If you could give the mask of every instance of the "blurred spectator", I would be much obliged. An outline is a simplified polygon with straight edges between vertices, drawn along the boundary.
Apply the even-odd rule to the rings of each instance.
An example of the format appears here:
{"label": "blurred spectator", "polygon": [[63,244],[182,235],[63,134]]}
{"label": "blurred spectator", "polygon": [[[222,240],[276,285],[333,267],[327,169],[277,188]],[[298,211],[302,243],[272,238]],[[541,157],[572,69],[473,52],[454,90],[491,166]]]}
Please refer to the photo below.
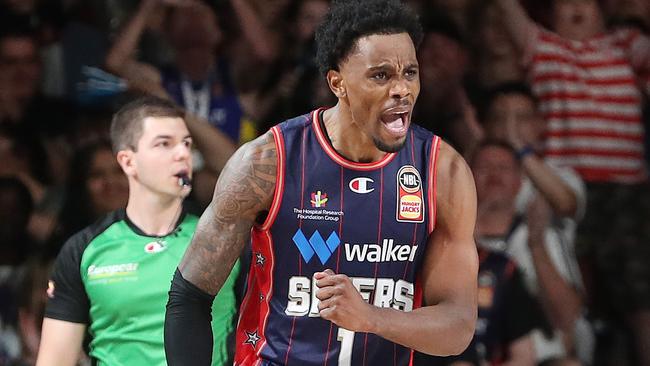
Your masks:
{"label": "blurred spectator", "polygon": [[58,0],[2,0],[0,3],[0,28],[11,28],[18,27],[31,29],[37,34],[40,41],[44,43],[48,43],[52,41],[65,22],[64,11],[62,1]]}
{"label": "blurred spectator", "polygon": [[0,128],[0,169],[0,177],[13,177],[19,180],[27,187],[35,206],[30,220],[29,229],[30,234],[36,241],[45,242],[53,229],[54,220],[62,203],[62,197],[56,189],[52,189],[48,184],[49,180],[49,170],[47,164],[47,155],[39,140],[27,130],[6,126]]}
{"label": "blurred spectator", "polygon": [[20,282],[19,290],[17,295],[18,303],[18,325],[21,342],[21,354],[19,358],[11,363],[10,366],[26,366],[35,364],[39,346],[41,329],[46,303],[48,287],[48,279],[50,275],[53,262],[53,258],[48,258],[36,257],[31,259],[26,266],[24,278]]}
{"label": "blurred spectator", "polygon": [[[188,110],[188,112],[218,128],[234,142],[239,142],[242,113],[231,79],[228,61],[216,54],[217,47],[221,40],[222,34],[215,15],[210,7],[198,1],[143,0],[136,12],[115,41],[106,58],[106,65],[109,70],[126,79],[132,90],[171,99]],[[153,66],[137,60],[135,52],[142,34],[148,27],[162,30],[175,52],[175,63],[159,70]],[[161,12],[168,12],[166,16],[160,17]]]}
{"label": "blurred spectator", "polygon": [[545,124],[543,119],[536,106],[537,101],[532,92],[525,84],[515,83],[508,83],[497,86],[488,92],[486,96],[483,114],[486,137],[506,141],[514,148],[521,163],[526,178],[521,190],[518,200],[518,211],[523,213],[531,202],[535,192],[539,191],[547,201],[558,218],[569,218],[563,222],[566,239],[570,242],[574,242],[576,223],[583,217],[586,200],[586,195],[584,183],[574,170],[569,167],[558,166],[546,161],[543,156],[545,140],[544,136]]}
{"label": "blurred spectator", "polygon": [[73,157],[70,169],[71,174],[68,183],[68,191],[66,195],[66,202],[59,217],[59,221],[54,240],[57,253],[64,241],[78,231],[91,224],[101,217],[110,212],[126,206],[128,195],[128,185],[127,180],[113,154],[110,143],[106,141],[92,143],[78,150]]}
{"label": "blurred spectator", "polygon": [[33,203],[29,190],[16,178],[0,177],[0,364],[5,365],[11,360],[16,359],[20,353],[20,344],[18,334],[18,317],[16,295],[19,288],[18,284],[22,277],[24,270],[24,264],[34,250],[33,242],[27,230],[33,207]]}
{"label": "blurred spectator", "polygon": [[433,5],[434,11],[443,13],[450,17],[460,30],[463,36],[469,34],[471,26],[469,23],[471,19],[470,15],[473,9],[477,7],[480,2],[476,0],[430,0],[428,5]]}
{"label": "blurred spectator", "polygon": [[540,107],[547,123],[547,154],[552,161],[572,166],[589,182],[611,182],[626,183],[643,181],[646,177],[643,156],[641,113],[641,94],[635,82],[639,76],[645,92],[650,86],[650,40],[634,30],[620,29],[604,35],[604,21],[596,0],[580,1],[555,0],[553,10],[553,23],[556,33],[546,31],[531,21],[516,0],[498,0],[501,8],[510,21],[506,23],[519,48],[524,51],[533,90],[540,99]]}
{"label": "blurred spectator", "polygon": [[59,100],[46,97],[40,93],[39,89],[41,80],[42,68],[38,44],[33,33],[18,31],[8,31],[0,34],[0,123],[16,125],[50,137],[67,132],[67,120],[74,116],[74,110]]}
{"label": "blurred spectator", "polygon": [[610,24],[617,26],[625,25],[638,27],[643,29],[647,32],[650,28],[650,3],[646,0],[605,0],[605,9]]}
{"label": "blurred spectator", "polygon": [[469,56],[462,39],[460,32],[452,21],[444,17],[430,15],[424,18],[425,34],[418,53],[419,57],[421,84],[419,99],[414,112],[414,121],[448,140],[465,155],[470,147],[468,143],[481,139],[482,133],[477,121],[475,111],[469,100],[465,90],[465,86]]}
{"label": "blurred spectator", "polygon": [[650,39],[637,29],[623,27],[606,32],[602,10],[597,0],[579,1],[557,0],[553,1],[552,26],[556,33],[546,31],[531,21],[516,0],[499,0],[511,34],[525,54],[533,89],[540,100],[540,106],[547,124],[546,154],[550,161],[571,166],[587,181],[589,197],[586,214],[579,236],[579,248],[592,268],[595,283],[599,283],[602,295],[595,305],[607,319],[625,319],[636,341],[636,355],[629,362],[642,365],[650,365],[650,280],[648,236],[643,227],[648,207],[647,169],[644,156],[641,94],[650,91]]}
{"label": "blurred spectator", "polygon": [[334,100],[326,81],[321,75],[315,62],[315,51],[314,33],[316,28],[320,23],[329,9],[329,0],[307,0],[292,3],[286,43],[294,45],[280,56],[271,68],[275,70],[257,92],[243,98],[250,103],[254,103],[254,107],[246,109],[254,109],[254,117],[259,121],[260,131],[265,131],[279,121],[286,120],[292,116],[307,113],[315,108],[334,104]]}
{"label": "blurred spectator", "polygon": [[520,53],[506,27],[506,22],[502,19],[501,12],[494,2],[485,2],[473,8],[471,17],[472,33],[471,39],[474,61],[474,70],[475,82],[484,89],[490,89],[499,84],[525,80],[525,72],[520,60]]}
{"label": "blurred spectator", "polygon": [[549,338],[538,332],[532,333],[534,342],[537,362],[552,360],[560,360],[572,357],[576,329],[582,309],[582,300],[579,290],[582,285],[573,253],[572,243],[567,243],[560,233],[560,229],[550,222],[550,211],[541,197],[535,199],[525,214],[518,213],[516,204],[517,196],[523,182],[523,172],[513,149],[505,143],[486,141],[476,149],[470,164],[474,172],[478,195],[477,240],[481,245],[494,251],[508,253],[521,269],[527,289],[538,298],[546,315],[556,330],[553,337]]}
{"label": "blurred spectator", "polygon": [[533,329],[541,329],[547,326],[537,300],[532,297],[524,285],[522,274],[513,261],[503,254],[483,248],[479,248],[479,258],[480,262],[478,282],[479,289],[478,296],[478,316],[476,333],[474,343],[484,364],[493,365],[507,364],[521,366],[535,364],[535,352],[532,335]]}

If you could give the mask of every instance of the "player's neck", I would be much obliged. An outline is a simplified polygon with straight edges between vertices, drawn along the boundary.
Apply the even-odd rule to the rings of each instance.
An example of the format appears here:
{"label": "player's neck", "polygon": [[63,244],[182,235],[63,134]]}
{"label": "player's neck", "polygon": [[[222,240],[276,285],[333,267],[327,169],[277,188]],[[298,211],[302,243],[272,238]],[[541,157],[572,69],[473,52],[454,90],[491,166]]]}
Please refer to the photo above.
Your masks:
{"label": "player's neck", "polygon": [[136,195],[130,195],[126,210],[126,214],[133,223],[144,232],[149,235],[161,236],[166,235],[172,230],[182,210],[182,199],[179,197],[163,197],[153,194],[138,194]]}
{"label": "player's neck", "polygon": [[353,162],[367,163],[379,161],[385,157],[386,152],[379,150],[375,145],[371,138],[364,133],[353,120],[349,110],[339,102],[336,106],[323,112],[323,121],[324,129],[330,141],[332,146],[340,155]]}

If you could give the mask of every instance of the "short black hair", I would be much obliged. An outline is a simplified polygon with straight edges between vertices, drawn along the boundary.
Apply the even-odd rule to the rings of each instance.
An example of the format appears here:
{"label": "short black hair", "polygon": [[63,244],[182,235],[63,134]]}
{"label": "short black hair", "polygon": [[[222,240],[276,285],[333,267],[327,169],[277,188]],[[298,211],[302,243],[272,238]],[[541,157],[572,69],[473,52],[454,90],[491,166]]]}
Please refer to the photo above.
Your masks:
{"label": "short black hair", "polygon": [[338,0],[333,3],[329,13],[318,28],[315,35],[317,47],[317,53],[316,57],[319,68],[322,74],[326,74],[330,70],[338,70],[340,63],[346,59],[351,51],[355,46],[358,39],[368,35],[381,34],[387,34],[408,33],[417,49],[422,39],[422,28],[418,18],[414,11],[397,0]]}
{"label": "short black hair", "polygon": [[143,125],[144,119],[148,117],[158,117],[185,118],[185,111],[177,106],[173,102],[154,96],[143,96],[123,106],[114,114],[110,129],[110,134],[113,152],[116,153],[122,150],[130,149],[137,152],[137,143],[142,135]]}

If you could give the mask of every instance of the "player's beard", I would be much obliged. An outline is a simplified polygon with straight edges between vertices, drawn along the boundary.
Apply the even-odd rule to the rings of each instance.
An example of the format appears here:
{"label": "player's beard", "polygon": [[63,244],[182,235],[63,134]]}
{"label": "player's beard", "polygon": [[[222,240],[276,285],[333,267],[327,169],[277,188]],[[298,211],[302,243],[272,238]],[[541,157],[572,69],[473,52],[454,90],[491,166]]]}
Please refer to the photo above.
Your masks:
{"label": "player's beard", "polygon": [[400,151],[404,146],[406,142],[406,138],[405,138],[400,142],[394,145],[390,145],[386,144],[377,138],[373,136],[373,141],[376,147],[380,150],[387,153],[394,153]]}

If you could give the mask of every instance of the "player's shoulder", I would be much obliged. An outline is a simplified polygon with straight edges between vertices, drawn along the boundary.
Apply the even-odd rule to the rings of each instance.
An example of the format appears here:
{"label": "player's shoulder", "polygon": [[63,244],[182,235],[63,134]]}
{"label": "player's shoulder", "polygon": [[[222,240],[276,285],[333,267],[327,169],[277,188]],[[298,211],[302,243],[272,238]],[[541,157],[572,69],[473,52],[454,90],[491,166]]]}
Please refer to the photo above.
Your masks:
{"label": "player's shoulder", "polygon": [[438,144],[439,144],[438,161],[439,172],[443,172],[447,176],[453,179],[460,176],[471,176],[471,171],[466,161],[460,153],[451,145],[442,139],[439,139]]}
{"label": "player's shoulder", "polygon": [[315,114],[320,112],[323,109],[321,108],[302,115],[297,116],[288,119],[276,125],[275,128],[279,129],[283,134],[292,133],[290,132],[298,131],[302,132],[303,128],[312,124],[313,123]]}
{"label": "player's shoulder", "polygon": [[412,123],[410,127],[410,129],[412,133],[415,140],[424,140],[422,141],[432,140],[436,138],[437,136],[431,131],[417,124],[413,123]]}

